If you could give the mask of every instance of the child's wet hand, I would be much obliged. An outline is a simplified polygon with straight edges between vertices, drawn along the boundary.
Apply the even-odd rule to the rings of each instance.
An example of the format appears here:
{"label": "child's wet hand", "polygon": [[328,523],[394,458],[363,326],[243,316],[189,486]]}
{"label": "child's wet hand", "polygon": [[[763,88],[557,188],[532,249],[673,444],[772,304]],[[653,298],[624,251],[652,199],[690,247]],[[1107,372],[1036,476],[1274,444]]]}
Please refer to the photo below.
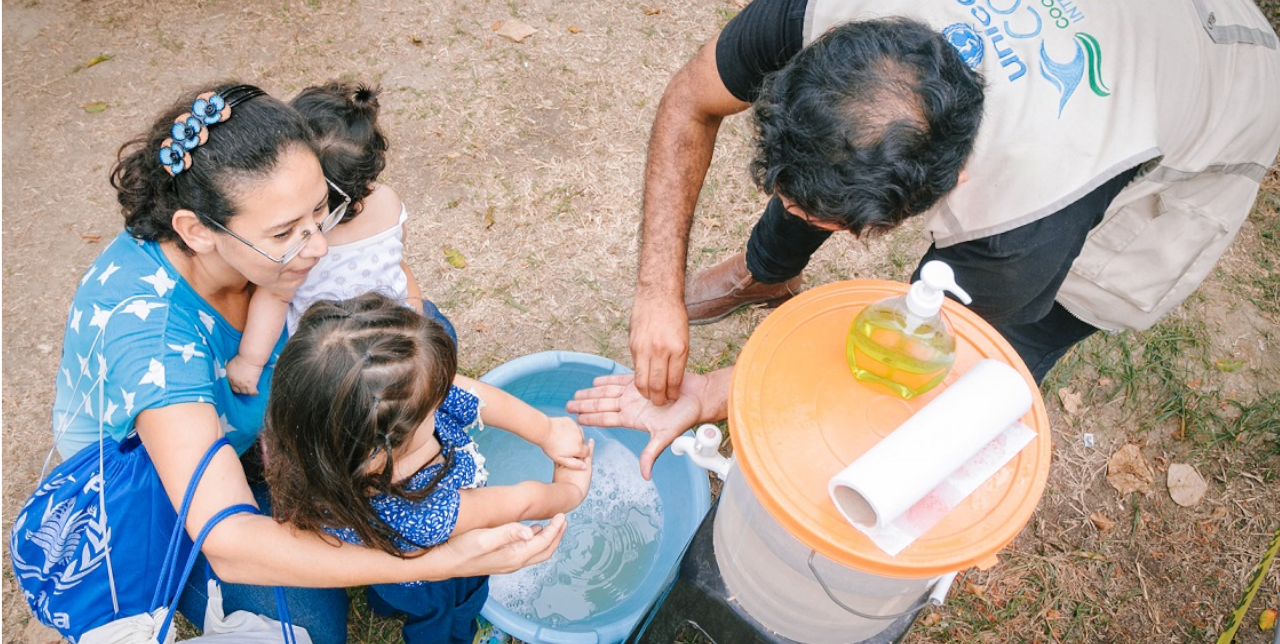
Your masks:
{"label": "child's wet hand", "polygon": [[233,392],[242,395],[258,395],[257,385],[263,370],[263,366],[251,364],[245,359],[238,355],[228,362],[226,366],[226,375]]}
{"label": "child's wet hand", "polygon": [[585,459],[588,453],[583,432],[580,426],[570,418],[564,417],[549,418],[550,426],[547,436],[542,445],[545,454],[550,457],[556,466],[579,470],[589,469],[589,464]]}
{"label": "child's wet hand", "polygon": [[585,454],[581,460],[585,465],[582,469],[558,466],[554,469],[553,481],[557,483],[566,483],[573,487],[575,494],[570,509],[580,504],[585,498],[589,490],[592,474],[592,463],[594,452],[594,438],[585,443]]}

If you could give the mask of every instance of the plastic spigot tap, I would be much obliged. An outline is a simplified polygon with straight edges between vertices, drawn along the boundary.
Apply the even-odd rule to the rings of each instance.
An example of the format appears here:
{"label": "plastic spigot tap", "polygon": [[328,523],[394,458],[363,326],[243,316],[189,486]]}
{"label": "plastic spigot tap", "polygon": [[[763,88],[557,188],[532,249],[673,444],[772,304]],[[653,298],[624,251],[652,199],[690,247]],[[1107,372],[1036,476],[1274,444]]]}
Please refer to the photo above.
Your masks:
{"label": "plastic spigot tap", "polygon": [[685,435],[676,438],[672,443],[670,448],[672,453],[676,455],[687,455],[697,465],[714,473],[722,480],[726,478],[733,465],[733,461],[719,454],[719,447],[722,441],[722,434],[717,426],[710,424],[704,424],[694,429],[694,436]]}
{"label": "plastic spigot tap", "polygon": [[919,280],[913,283],[906,298],[908,310],[914,315],[922,319],[927,319],[937,315],[940,310],[945,291],[951,292],[965,304],[971,303],[972,299],[955,281],[954,271],[944,262],[934,260],[927,263],[922,267]]}

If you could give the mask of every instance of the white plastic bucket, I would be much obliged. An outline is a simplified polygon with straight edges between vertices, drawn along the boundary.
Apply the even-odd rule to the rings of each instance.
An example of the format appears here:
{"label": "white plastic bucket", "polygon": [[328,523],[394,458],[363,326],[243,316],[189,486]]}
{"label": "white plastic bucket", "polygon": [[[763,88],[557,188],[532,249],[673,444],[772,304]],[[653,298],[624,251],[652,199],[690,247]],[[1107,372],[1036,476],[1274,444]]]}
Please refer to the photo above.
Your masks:
{"label": "white plastic bucket", "polygon": [[[912,610],[939,578],[889,578],[855,570],[832,561],[796,540],[765,509],[754,496],[739,469],[733,468],[723,488],[714,525],[713,540],[716,561],[730,594],[743,608],[768,629],[789,639],[810,644],[846,644],[870,638],[885,629],[901,614]],[[850,612],[850,608],[860,613],[881,618],[873,619]]]}

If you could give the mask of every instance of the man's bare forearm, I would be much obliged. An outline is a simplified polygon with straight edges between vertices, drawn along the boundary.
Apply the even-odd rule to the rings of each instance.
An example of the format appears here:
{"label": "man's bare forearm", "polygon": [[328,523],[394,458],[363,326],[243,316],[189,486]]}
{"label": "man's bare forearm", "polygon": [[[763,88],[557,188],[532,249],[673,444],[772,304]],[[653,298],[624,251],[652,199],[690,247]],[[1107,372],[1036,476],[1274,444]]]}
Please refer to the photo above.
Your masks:
{"label": "man's bare forearm", "polygon": [[650,137],[646,166],[643,211],[642,243],[638,282],[638,297],[680,296],[683,292],[689,234],[698,199],[713,153],[722,116],[707,113],[699,107],[698,67],[709,54],[705,49],[673,78],[662,98]]}

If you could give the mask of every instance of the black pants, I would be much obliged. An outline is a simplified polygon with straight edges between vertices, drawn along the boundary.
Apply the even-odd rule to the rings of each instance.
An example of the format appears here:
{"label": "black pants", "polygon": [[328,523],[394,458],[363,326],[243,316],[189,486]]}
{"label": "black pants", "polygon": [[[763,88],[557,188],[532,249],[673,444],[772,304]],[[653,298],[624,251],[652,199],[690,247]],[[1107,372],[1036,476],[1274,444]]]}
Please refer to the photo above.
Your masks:
{"label": "black pants", "polygon": [[[931,245],[911,278],[918,279],[920,268],[927,260],[943,260],[955,270],[957,283],[973,297],[969,308],[993,325],[1010,342],[1039,383],[1058,360],[1077,343],[1098,330],[1075,317],[1054,300],[1090,230],[1099,223],[1112,200],[1135,177],[1137,167],[1118,175],[1078,200],[1047,217],[1003,233],[942,248]],[[811,257],[832,233],[814,228],[802,220],[787,213],[775,195],[753,230],[747,246],[746,263],[755,280],[765,283],[779,283],[801,274]]]}

